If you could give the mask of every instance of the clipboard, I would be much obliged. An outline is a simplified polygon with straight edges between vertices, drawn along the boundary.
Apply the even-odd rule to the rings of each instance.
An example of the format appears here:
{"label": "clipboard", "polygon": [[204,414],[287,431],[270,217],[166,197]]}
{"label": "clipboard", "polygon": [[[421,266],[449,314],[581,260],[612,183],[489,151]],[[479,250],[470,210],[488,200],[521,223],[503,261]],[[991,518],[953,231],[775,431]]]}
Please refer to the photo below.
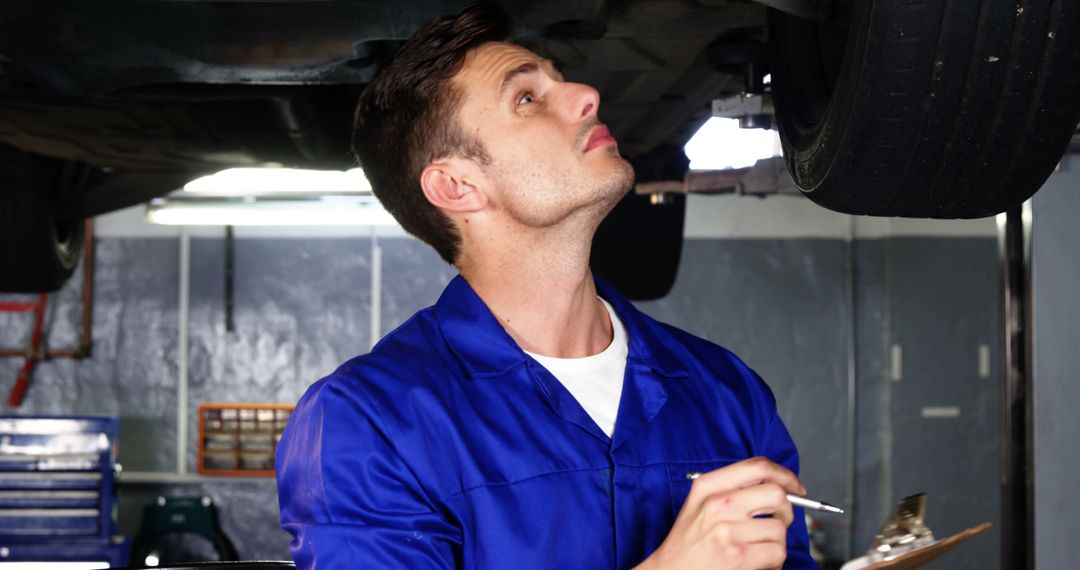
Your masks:
{"label": "clipboard", "polygon": [[[964,542],[992,527],[991,522],[986,522],[979,525],[960,532],[921,548],[906,553],[889,560],[873,563],[867,566],[853,566],[853,568],[860,568],[864,570],[878,570],[882,569],[899,570],[914,570],[920,568]],[[857,559],[845,564],[844,568],[856,561],[861,559]]]}
{"label": "clipboard", "polygon": [[912,570],[920,568],[973,537],[991,528],[992,523],[986,522],[940,540],[935,540],[933,534],[924,524],[927,499],[925,494],[921,493],[904,498],[898,502],[896,510],[886,521],[867,554],[844,564],[840,570],[877,570],[881,569]]}

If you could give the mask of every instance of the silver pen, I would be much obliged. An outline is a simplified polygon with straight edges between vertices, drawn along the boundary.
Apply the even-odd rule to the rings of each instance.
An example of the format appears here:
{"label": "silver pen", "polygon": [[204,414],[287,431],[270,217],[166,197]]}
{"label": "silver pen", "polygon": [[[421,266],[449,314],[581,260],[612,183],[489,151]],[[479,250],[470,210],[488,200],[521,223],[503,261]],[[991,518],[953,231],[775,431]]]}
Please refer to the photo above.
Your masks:
{"label": "silver pen", "polygon": [[831,504],[794,494],[788,493],[787,498],[792,505],[808,509],[839,514],[845,514],[844,509]]}
{"label": "silver pen", "polygon": [[[788,500],[792,505],[808,509],[839,514],[845,514],[844,509],[825,502],[819,501],[795,494],[788,493],[786,496]],[[690,480],[696,480],[703,474],[698,471],[692,471],[687,473],[686,477]]]}

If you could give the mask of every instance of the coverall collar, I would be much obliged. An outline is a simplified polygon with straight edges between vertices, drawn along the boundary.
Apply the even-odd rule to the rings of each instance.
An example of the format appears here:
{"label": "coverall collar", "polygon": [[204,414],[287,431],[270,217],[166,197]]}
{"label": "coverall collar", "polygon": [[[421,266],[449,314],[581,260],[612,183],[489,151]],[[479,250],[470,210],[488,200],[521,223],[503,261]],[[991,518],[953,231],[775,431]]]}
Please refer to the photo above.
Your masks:
{"label": "coverall collar", "polygon": [[[447,286],[434,307],[435,316],[444,337],[471,377],[477,379],[501,375],[526,361],[527,355],[509,335],[481,299],[462,276],[458,275]],[[598,277],[594,277],[598,294],[610,303],[626,329],[628,338],[628,365],[638,361],[665,377],[688,376],[686,368],[670,351],[645,321],[648,317],[641,313],[613,288]]]}

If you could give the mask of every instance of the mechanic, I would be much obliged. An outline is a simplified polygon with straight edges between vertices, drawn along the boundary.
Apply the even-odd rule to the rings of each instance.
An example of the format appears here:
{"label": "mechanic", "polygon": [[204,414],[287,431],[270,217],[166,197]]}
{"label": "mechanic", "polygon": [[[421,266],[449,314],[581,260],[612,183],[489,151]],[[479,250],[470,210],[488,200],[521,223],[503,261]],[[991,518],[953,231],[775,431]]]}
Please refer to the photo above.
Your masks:
{"label": "mechanic", "polygon": [[725,349],[647,317],[589,271],[590,245],[599,223],[633,185],[633,170],[598,117],[599,95],[594,88],[565,81],[552,62],[510,42],[511,22],[498,6],[474,3],[457,16],[435,19],[418,30],[364,91],[356,111],[353,148],[380,200],[406,230],[428,243],[459,271],[438,300],[381,340],[370,353],[353,359],[311,387],[297,405],[276,454],[282,527],[292,535],[291,551],[299,568],[813,568],[802,513],[787,502],[786,493],[806,494],[797,478],[798,456],[769,389],[753,371]]}

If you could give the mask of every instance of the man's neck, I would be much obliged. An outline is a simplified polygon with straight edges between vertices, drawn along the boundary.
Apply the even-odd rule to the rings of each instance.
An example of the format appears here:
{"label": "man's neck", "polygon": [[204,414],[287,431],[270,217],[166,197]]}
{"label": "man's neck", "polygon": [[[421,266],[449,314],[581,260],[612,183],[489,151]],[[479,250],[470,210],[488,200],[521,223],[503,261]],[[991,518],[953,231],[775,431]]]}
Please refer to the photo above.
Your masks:
{"label": "man's neck", "polygon": [[591,239],[582,243],[580,238],[568,242],[543,236],[512,249],[493,247],[479,255],[472,256],[460,266],[462,275],[499,321],[507,332],[522,349],[538,354],[564,358],[584,357],[602,352],[611,343],[613,331],[606,311],[598,299],[594,281],[588,264]]}

